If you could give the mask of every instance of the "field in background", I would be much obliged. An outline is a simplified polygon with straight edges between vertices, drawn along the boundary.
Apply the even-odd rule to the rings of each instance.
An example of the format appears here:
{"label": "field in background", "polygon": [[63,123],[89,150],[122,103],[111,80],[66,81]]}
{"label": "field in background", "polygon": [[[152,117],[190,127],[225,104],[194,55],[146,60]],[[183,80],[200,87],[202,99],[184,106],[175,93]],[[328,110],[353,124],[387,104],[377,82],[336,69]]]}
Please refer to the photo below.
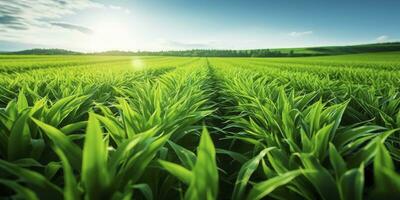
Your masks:
{"label": "field in background", "polygon": [[310,55],[339,55],[346,54],[369,53],[384,52],[395,51],[399,51],[400,45],[400,43],[396,42],[392,42],[394,43],[387,43],[365,44],[358,45],[342,46],[323,46],[319,47],[297,48],[287,48],[273,49],[279,51],[283,53],[287,53],[291,51],[292,51],[299,54]]}
{"label": "field in background", "polygon": [[28,199],[120,199],[124,198],[145,199],[261,199],[265,197],[276,199],[372,199],[398,197],[400,193],[400,131],[400,52],[389,52],[300,58],[236,58],[98,56],[76,55],[66,56],[0,55],[0,185],[8,186],[1,189],[0,197],[16,196]]}
{"label": "field in background", "polygon": [[[294,57],[338,55],[355,54],[370,53],[385,52],[383,53],[400,51],[400,42],[393,42],[389,43],[380,43],[356,45],[344,46],[326,46],[314,47],[292,48],[253,49],[240,50],[218,49],[203,49],[181,50],[149,51],[112,51],[88,53],[86,55],[96,55],[131,56],[170,56],[193,57]],[[86,53],[72,51],[61,49],[31,49],[14,52],[0,52],[0,54],[9,55],[84,55]]]}

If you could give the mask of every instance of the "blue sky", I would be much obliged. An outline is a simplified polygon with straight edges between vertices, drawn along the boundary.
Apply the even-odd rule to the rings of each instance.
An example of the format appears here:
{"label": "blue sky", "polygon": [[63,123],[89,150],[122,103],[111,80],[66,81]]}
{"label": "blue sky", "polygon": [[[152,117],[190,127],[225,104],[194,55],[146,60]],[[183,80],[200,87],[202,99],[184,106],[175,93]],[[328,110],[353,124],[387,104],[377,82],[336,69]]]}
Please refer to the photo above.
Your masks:
{"label": "blue sky", "polygon": [[205,48],[222,49],[242,49],[341,45],[396,41],[400,40],[400,11],[400,1],[396,0],[375,1],[369,0],[348,1],[336,0],[255,0],[251,1],[239,0],[231,0],[227,1],[217,0],[117,0],[110,1],[102,0],[36,0],[34,5],[30,0],[0,0],[0,51],[6,51],[37,47],[44,48],[64,48],[73,50],[90,52],[116,49],[123,50],[157,50]]}

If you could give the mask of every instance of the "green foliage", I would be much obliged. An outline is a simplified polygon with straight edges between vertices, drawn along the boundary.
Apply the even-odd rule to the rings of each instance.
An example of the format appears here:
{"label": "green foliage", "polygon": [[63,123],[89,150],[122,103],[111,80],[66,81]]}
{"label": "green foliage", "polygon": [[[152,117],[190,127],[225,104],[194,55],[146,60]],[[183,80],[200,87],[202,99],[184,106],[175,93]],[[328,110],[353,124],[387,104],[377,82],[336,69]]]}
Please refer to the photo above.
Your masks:
{"label": "green foliage", "polygon": [[400,105],[400,78],[398,52],[390,53],[285,59],[281,58],[214,58],[210,59],[167,57],[83,56],[0,56],[0,182],[2,186],[0,198],[13,199],[212,199],[356,199],[397,198],[400,194],[399,151]]}

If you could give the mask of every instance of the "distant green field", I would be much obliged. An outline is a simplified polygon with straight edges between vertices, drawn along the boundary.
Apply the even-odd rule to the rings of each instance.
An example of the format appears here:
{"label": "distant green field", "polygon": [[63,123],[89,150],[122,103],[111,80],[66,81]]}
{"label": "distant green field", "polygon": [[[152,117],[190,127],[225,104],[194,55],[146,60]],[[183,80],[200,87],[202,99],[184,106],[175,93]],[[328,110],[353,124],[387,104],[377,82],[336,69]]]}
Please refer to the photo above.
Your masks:
{"label": "distant green field", "polygon": [[130,56],[110,56],[78,55],[62,56],[0,55],[0,194],[0,198],[13,199],[232,199],[367,199],[398,198],[400,194],[400,51],[378,53],[292,58],[258,58]]}
{"label": "distant green field", "polygon": [[298,48],[285,48],[271,49],[275,51],[280,51],[283,53],[288,53],[291,51],[296,54],[313,55],[338,55],[347,54],[368,53],[384,52],[385,53],[391,51],[400,51],[400,45],[399,41],[394,43],[388,43],[366,44],[361,45],[339,46],[329,46]]}
{"label": "distant green field", "polygon": [[[222,49],[198,49],[175,51],[161,51],[157,52],[147,51],[139,51],[135,52],[129,51],[112,51],[92,53],[86,55],[117,56],[170,56],[193,57],[302,57],[332,55],[358,54],[365,53],[388,52],[400,51],[400,42],[393,42],[391,43],[381,43],[345,46],[327,46],[315,47],[293,48],[283,48],[261,49],[236,50]],[[14,52],[4,52],[0,54],[17,55],[83,55],[86,53],[67,51],[69,50],[57,49],[29,49],[31,50],[26,50]]]}

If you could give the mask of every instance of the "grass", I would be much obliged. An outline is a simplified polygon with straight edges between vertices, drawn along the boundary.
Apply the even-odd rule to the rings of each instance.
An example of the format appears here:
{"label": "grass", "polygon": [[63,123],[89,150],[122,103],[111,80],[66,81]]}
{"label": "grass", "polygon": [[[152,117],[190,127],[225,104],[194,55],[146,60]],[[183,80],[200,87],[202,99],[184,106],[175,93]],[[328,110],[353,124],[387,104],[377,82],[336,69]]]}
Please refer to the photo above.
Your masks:
{"label": "grass", "polygon": [[399,52],[296,58],[220,58],[93,56],[21,56],[9,55],[0,56],[0,193],[1,198],[44,199],[270,199],[366,199],[395,198],[400,195],[399,152],[400,104],[400,68]]}

